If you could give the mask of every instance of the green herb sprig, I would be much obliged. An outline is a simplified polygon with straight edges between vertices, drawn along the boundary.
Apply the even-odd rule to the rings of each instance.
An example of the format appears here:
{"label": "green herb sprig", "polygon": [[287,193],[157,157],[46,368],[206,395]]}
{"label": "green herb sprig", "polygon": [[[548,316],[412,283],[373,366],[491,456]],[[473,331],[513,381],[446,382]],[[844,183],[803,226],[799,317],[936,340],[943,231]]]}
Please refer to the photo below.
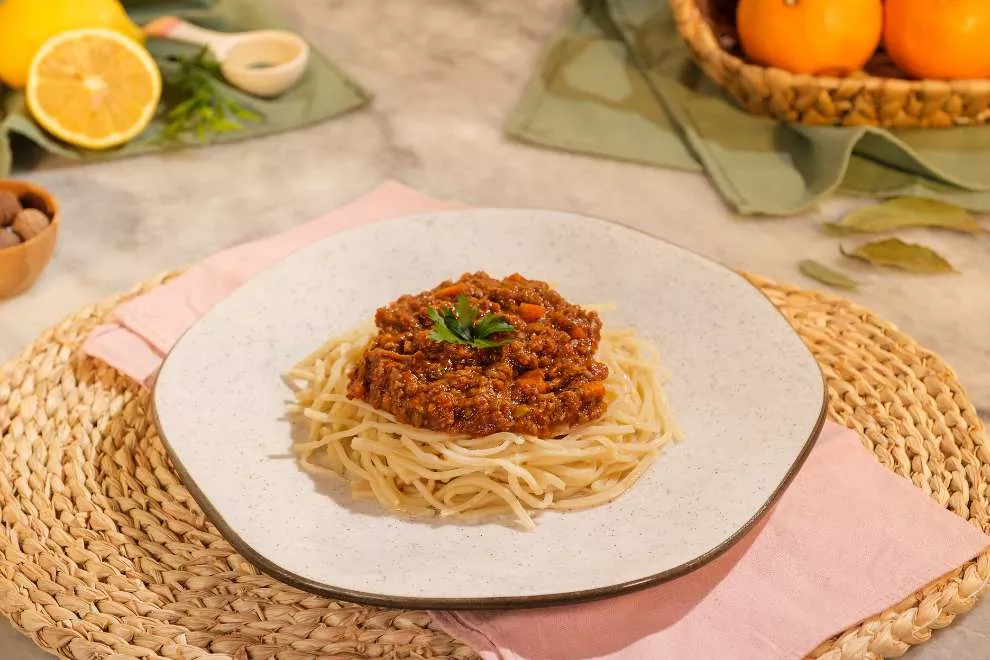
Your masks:
{"label": "green herb sprig", "polygon": [[194,135],[200,143],[207,144],[212,136],[242,130],[245,123],[257,123],[262,121],[262,116],[239,103],[223,91],[221,84],[223,77],[219,64],[206,47],[191,56],[170,56],[165,59],[176,68],[164,78],[167,98],[175,102],[166,113],[167,122],[160,136],[161,141],[175,141],[186,135]]}
{"label": "green herb sprig", "polygon": [[488,314],[477,320],[481,311],[471,305],[467,297],[462,294],[457,298],[456,308],[440,312],[433,308],[428,309],[428,315],[435,324],[429,335],[430,339],[437,342],[444,342],[471,346],[477,348],[491,348],[501,346],[513,341],[514,337],[504,338],[500,340],[490,339],[491,336],[501,333],[514,332],[514,327],[501,315]]}

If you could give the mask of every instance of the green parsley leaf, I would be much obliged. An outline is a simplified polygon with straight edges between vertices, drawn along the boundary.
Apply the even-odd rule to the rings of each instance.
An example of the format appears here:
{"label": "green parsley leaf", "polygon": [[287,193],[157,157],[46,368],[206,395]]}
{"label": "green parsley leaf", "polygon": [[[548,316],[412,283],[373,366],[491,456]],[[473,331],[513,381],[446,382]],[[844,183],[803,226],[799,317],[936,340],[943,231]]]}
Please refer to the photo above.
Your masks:
{"label": "green parsley leaf", "polygon": [[503,346],[515,340],[512,337],[501,340],[493,340],[478,338],[476,338],[469,344],[477,348],[490,348]]}
{"label": "green parsley leaf", "polygon": [[462,294],[458,298],[454,310],[447,309],[441,312],[433,308],[428,309],[428,316],[435,323],[428,336],[432,341],[452,343],[480,348],[492,348],[504,345],[514,340],[514,336],[499,340],[490,338],[495,334],[514,332],[514,327],[501,315],[488,314],[476,322],[481,310],[472,306],[467,297]]}
{"label": "green parsley leaf", "polygon": [[457,301],[457,315],[459,320],[466,326],[472,326],[479,313],[478,309],[471,306],[469,299],[463,294],[459,294]]}
{"label": "green parsley leaf", "polygon": [[460,321],[455,315],[448,312],[445,312],[443,317],[447,328],[455,335],[465,342],[470,342],[472,339],[471,327],[460,322]]}
{"label": "green parsley leaf", "polygon": [[431,308],[428,312],[429,317],[434,321],[434,326],[429,335],[430,340],[441,342],[445,342],[459,344],[466,344],[467,342],[458,336],[448,327],[444,318],[439,312]]}
{"label": "green parsley leaf", "polygon": [[481,319],[475,326],[475,332],[478,337],[487,337],[493,334],[504,332],[510,332],[514,330],[513,326],[506,321],[504,316],[488,314]]}

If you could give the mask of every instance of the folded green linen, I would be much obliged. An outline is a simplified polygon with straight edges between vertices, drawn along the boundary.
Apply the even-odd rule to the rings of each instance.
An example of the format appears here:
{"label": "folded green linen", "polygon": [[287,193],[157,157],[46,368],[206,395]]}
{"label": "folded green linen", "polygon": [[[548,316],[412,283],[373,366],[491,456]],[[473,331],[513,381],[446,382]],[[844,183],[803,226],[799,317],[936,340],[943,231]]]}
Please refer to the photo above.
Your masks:
{"label": "folded green linen", "polygon": [[727,203],[740,214],[788,215],[808,209],[833,192],[880,198],[914,195],[943,199],[977,211],[990,211],[990,126],[943,129],[899,129],[820,127],[787,124],[749,114],[734,103],[694,65],[676,27],[666,0],[583,0],[554,39],[535,78],[530,82],[507,128],[510,135],[530,143],[664,167],[706,172]]}
{"label": "folded green linen", "polygon": [[[247,125],[241,130],[211,137],[211,143],[230,142],[293,129],[328,119],[362,106],[370,100],[370,96],[315,49],[312,50],[308,69],[298,84],[277,99],[261,99],[243,93],[221,82],[216,83],[228,94],[263,117],[260,123]],[[157,117],[142,135],[118,149],[106,152],[92,152],[75,148],[51,137],[31,117],[26,106],[23,93],[0,87],[0,176],[6,175],[12,166],[11,133],[23,136],[47,152],[74,159],[89,160],[116,158],[165,150],[174,147],[159,140],[158,136],[165,122]],[[279,13],[257,0],[129,0],[124,3],[132,17],[141,24],[163,14],[176,15],[202,26],[223,31],[235,31],[288,26]],[[195,47],[163,40],[149,40],[147,46],[164,70],[168,71],[167,55],[195,53]],[[189,146],[199,144],[194,139],[183,143]]]}

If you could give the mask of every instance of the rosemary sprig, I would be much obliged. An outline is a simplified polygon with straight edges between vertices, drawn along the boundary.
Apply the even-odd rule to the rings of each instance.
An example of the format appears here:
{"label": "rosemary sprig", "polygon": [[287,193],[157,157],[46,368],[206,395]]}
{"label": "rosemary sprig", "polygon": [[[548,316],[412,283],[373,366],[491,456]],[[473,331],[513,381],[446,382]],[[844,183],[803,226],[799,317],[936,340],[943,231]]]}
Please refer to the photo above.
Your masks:
{"label": "rosemary sprig", "polygon": [[174,66],[174,70],[164,76],[166,97],[171,103],[166,115],[166,124],[160,136],[161,141],[175,141],[187,135],[193,135],[200,143],[206,144],[216,135],[242,130],[245,123],[257,123],[262,121],[262,115],[242,105],[224,92],[220,84],[223,80],[220,65],[206,47],[193,54],[188,56],[170,56],[165,59]]}

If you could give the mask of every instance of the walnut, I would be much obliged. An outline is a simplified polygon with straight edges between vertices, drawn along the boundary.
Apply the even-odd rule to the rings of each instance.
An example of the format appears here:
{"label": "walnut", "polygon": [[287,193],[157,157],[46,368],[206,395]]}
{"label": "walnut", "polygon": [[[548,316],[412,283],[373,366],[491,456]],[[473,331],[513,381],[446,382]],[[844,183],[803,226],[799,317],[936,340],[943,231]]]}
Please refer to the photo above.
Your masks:
{"label": "walnut", "polygon": [[12,227],[13,231],[25,241],[32,239],[44,231],[49,225],[49,218],[43,213],[35,209],[24,209],[18,213],[13,222]]}
{"label": "walnut", "polygon": [[7,227],[12,223],[16,215],[22,210],[22,206],[17,196],[10,192],[6,191],[0,191],[0,227]]}
{"label": "walnut", "polygon": [[22,243],[22,239],[18,235],[8,228],[0,228],[0,250],[18,245]]}
{"label": "walnut", "polygon": [[34,208],[46,214],[51,219],[51,214],[44,199],[40,196],[32,192],[27,192],[22,194],[19,200],[21,206],[26,209],[29,208]]}

